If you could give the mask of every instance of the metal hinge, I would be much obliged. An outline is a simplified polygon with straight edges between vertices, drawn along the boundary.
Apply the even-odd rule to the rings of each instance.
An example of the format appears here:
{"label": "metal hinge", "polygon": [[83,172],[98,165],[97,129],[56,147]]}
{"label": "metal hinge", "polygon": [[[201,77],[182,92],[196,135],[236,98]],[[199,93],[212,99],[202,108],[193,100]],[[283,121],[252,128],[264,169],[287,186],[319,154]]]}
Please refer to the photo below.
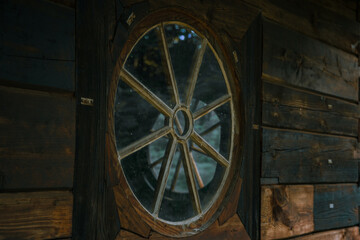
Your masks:
{"label": "metal hinge", "polygon": [[90,98],[81,97],[81,105],[93,106],[94,100]]}

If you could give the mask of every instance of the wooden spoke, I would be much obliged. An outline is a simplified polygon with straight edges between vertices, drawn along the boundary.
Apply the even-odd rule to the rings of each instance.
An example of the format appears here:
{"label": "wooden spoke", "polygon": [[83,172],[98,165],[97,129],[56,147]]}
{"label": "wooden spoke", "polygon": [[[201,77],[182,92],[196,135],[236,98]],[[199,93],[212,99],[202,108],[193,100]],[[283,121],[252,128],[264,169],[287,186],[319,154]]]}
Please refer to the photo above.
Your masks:
{"label": "wooden spoke", "polygon": [[165,56],[166,62],[167,67],[163,70],[167,71],[166,70],[168,71],[168,75],[170,79],[176,104],[180,104],[180,100],[179,96],[178,89],[176,81],[172,63],[171,58],[167,44],[165,36],[164,27],[162,22],[160,29],[161,38],[163,49],[163,55]]}
{"label": "wooden spoke", "polygon": [[207,155],[206,152],[205,153],[202,149],[195,146],[191,146],[190,149],[203,154],[206,155]]}
{"label": "wooden spoke", "polygon": [[201,137],[202,136],[206,135],[211,132],[221,125],[221,122],[219,122],[215,124],[209,128],[200,133]]}
{"label": "wooden spoke", "polygon": [[191,162],[190,152],[188,147],[187,142],[182,142],[181,146],[184,154],[183,162],[186,179],[190,196],[192,201],[193,207],[196,212],[200,214],[202,210],[201,211],[201,206],[198,192],[197,190]]}
{"label": "wooden spoke", "polygon": [[194,59],[195,60],[194,63],[190,76],[188,80],[188,87],[186,96],[185,103],[186,106],[190,106],[191,101],[193,96],[194,91],[198,76],[202,62],[203,58],[207,45],[207,40],[205,39],[203,39],[201,45],[201,47],[196,51]]}
{"label": "wooden spoke", "polygon": [[137,151],[150,144],[160,138],[170,133],[171,131],[171,127],[167,126],[164,127],[146,136],[135,142],[120,150],[118,153],[120,157],[120,160]]}
{"label": "wooden spoke", "polygon": [[120,73],[120,76],[122,80],[132,88],[141,96],[158,110],[166,116],[169,117],[172,115],[172,109],[171,109],[159,98],[153,93],[145,86],[130,73],[125,69],[123,68]]}
{"label": "wooden spoke", "polygon": [[230,101],[231,97],[228,95],[224,95],[216,100],[196,111],[193,116],[194,120],[196,120],[200,118],[210,112],[221,106],[229,101]]}
{"label": "wooden spoke", "polygon": [[199,135],[194,131],[191,136],[191,139],[208,155],[211,157],[220,164],[225,167],[227,167],[229,166],[229,162],[217,151],[209,144]]}
{"label": "wooden spoke", "polygon": [[149,165],[150,168],[153,168],[154,167],[163,161],[164,158],[162,158],[164,157],[160,158]]}
{"label": "wooden spoke", "polygon": [[175,114],[175,119],[174,117],[175,123],[176,125],[181,136],[182,133],[183,135],[183,130],[181,126],[180,122],[177,116]]}
{"label": "wooden spoke", "polygon": [[[175,173],[173,177],[170,190],[173,191],[174,191],[178,177],[182,163],[182,156],[178,161],[176,167]],[[182,153],[181,156],[183,155]]]}
{"label": "wooden spoke", "polygon": [[173,138],[169,143],[166,151],[164,160],[162,163],[158,178],[157,186],[155,192],[155,199],[154,199],[152,208],[153,210],[153,214],[157,216],[159,212],[167,182],[171,166],[172,161],[176,150],[177,144],[176,138]]}
{"label": "wooden spoke", "polygon": [[191,160],[192,166],[194,170],[195,174],[196,177],[200,188],[203,188],[204,186],[204,184],[198,169],[196,163],[192,154],[190,150],[189,155]]}

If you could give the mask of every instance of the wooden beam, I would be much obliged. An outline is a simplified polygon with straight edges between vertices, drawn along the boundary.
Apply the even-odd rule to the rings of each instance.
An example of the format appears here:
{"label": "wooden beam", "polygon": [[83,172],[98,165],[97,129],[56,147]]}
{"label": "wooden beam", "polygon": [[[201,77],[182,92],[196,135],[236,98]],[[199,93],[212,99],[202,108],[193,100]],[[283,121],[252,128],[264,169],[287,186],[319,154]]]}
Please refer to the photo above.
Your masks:
{"label": "wooden beam", "polygon": [[0,239],[54,239],[71,237],[73,198],[72,193],[68,191],[49,191],[47,192],[34,192],[12,193],[0,193],[0,210],[1,214],[0,223]]}

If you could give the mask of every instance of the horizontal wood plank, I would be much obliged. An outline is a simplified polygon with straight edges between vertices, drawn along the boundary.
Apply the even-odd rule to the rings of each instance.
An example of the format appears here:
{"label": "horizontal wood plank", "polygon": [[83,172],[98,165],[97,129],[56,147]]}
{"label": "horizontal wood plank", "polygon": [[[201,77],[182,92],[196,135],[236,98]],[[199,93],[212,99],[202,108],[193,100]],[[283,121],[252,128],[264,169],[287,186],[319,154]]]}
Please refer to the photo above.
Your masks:
{"label": "horizontal wood plank", "polygon": [[293,238],[295,240],[315,240],[313,239],[320,240],[360,240],[359,229],[358,225],[354,227],[346,228],[337,230],[333,230],[329,231],[316,233],[304,236]]}
{"label": "horizontal wood plank", "polygon": [[0,81],[11,82],[22,84],[54,88],[69,91],[75,91],[75,62],[71,61],[64,61],[40,59],[19,57],[0,55]]}
{"label": "horizontal wood plank", "polygon": [[359,217],[358,210],[359,202],[357,202],[357,184],[337,184],[333,185],[316,185],[314,191],[314,223],[316,231],[323,230],[329,230],[327,229],[346,227],[355,225],[359,223]]}
{"label": "horizontal wood plank", "polygon": [[264,81],[263,86],[263,109],[262,120],[264,125],[275,127],[295,129],[318,132],[358,137],[358,127],[359,109],[358,105],[320,95],[313,94],[292,88],[275,85]]}
{"label": "horizontal wood plank", "polygon": [[49,192],[38,192],[16,193],[0,193],[0,211],[1,215],[0,220],[0,240],[13,239],[41,239],[64,238],[71,236],[72,220],[72,213],[73,197],[71,192],[65,191],[53,191]]}
{"label": "horizontal wood plank", "polygon": [[2,7],[0,8],[2,19],[0,22],[0,33],[2,36],[2,51],[4,55],[13,56],[32,57],[37,58],[65,60],[75,60],[75,11],[71,8],[55,4],[49,1],[43,0],[3,0],[1,3]]}
{"label": "horizontal wood plank", "polygon": [[42,92],[3,87],[0,88],[0,190],[11,189],[50,188],[72,188],[73,184],[73,173],[75,153],[75,102],[72,97],[59,95],[49,94]]}
{"label": "horizontal wood plank", "polygon": [[[294,0],[290,1],[276,0],[243,0],[246,2],[261,9],[263,16],[284,26],[302,33],[315,39],[317,39],[331,45],[350,53],[357,53],[356,49],[351,46],[356,44],[360,38],[360,23],[342,16],[341,13],[337,13],[317,4],[315,0]],[[325,4],[329,4],[327,0]]]}
{"label": "horizontal wood plank", "polygon": [[270,239],[286,238],[311,232],[314,230],[313,212],[314,210],[313,200],[314,194],[314,187],[311,185],[270,185],[268,186],[262,186],[261,193],[261,239],[265,240]]}
{"label": "horizontal wood plank", "polygon": [[264,21],[264,42],[263,77],[272,78],[277,81],[312,90],[350,100],[358,101],[358,82],[359,74],[358,59],[354,56],[298,33],[285,28],[275,23],[268,21]]}
{"label": "horizontal wood plank", "polygon": [[269,178],[278,178],[280,183],[311,183],[334,182],[358,182],[358,161],[355,157],[357,146],[357,140],[354,138],[339,137],[282,130],[277,129],[263,128],[262,166],[262,177]]}
{"label": "horizontal wood plank", "polygon": [[353,21],[356,21],[356,16],[357,0],[312,0],[312,3],[318,5],[320,9],[321,8],[324,8],[342,16],[343,17]]}

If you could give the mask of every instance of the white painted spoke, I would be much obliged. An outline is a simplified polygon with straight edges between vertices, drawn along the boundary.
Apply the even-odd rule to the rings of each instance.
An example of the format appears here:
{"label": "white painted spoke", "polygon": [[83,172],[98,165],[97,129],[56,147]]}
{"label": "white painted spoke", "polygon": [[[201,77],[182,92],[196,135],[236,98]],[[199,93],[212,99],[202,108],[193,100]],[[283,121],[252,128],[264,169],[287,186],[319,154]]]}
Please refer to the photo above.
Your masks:
{"label": "white painted spoke", "polygon": [[191,136],[191,138],[205,153],[211,157],[220,164],[225,167],[227,167],[229,166],[229,162],[217,151],[198,134],[194,131]]}
{"label": "white painted spoke", "polygon": [[193,116],[194,120],[196,120],[207,114],[212,111],[226,103],[230,101],[231,99],[232,98],[228,95],[225,95],[219,98],[195,112]]}
{"label": "white painted spoke", "polygon": [[191,162],[190,152],[188,147],[187,142],[182,142],[181,144],[184,156],[183,160],[183,164],[187,183],[190,197],[195,211],[200,214],[202,212],[201,207],[199,196],[196,186],[195,178],[194,177],[193,170]]}
{"label": "white painted spoke", "polygon": [[167,126],[164,127],[144,137],[137,141],[118,151],[119,157],[120,155],[120,160],[139,150],[155,141],[160,138],[170,133],[171,131],[171,127]]}
{"label": "white painted spoke", "polygon": [[200,69],[205,51],[208,43],[206,39],[203,39],[201,45],[202,46],[198,49],[197,50],[195,54],[195,60],[190,76],[188,80],[188,87],[186,96],[185,103],[186,106],[190,106],[197,80]]}
{"label": "white painted spoke", "polygon": [[125,69],[123,68],[120,73],[120,76],[122,80],[132,88],[141,96],[158,110],[166,116],[169,117],[172,115],[173,111],[159,98],[151,91],[138,80],[130,73]]}
{"label": "white painted spoke", "polygon": [[169,143],[165,154],[165,157],[162,163],[158,178],[157,187],[155,191],[155,198],[153,204],[153,214],[157,216],[160,210],[161,202],[162,202],[164,193],[168,179],[169,174],[174,155],[176,150],[177,145],[177,141],[174,137]]}
{"label": "white painted spoke", "polygon": [[161,35],[161,39],[163,48],[163,52],[165,56],[167,67],[168,68],[164,70],[167,70],[169,75],[172,87],[174,97],[177,105],[181,102],[180,101],[177,84],[176,81],[172,63],[171,58],[167,44],[165,36],[164,28],[163,24],[161,24],[160,31]]}

